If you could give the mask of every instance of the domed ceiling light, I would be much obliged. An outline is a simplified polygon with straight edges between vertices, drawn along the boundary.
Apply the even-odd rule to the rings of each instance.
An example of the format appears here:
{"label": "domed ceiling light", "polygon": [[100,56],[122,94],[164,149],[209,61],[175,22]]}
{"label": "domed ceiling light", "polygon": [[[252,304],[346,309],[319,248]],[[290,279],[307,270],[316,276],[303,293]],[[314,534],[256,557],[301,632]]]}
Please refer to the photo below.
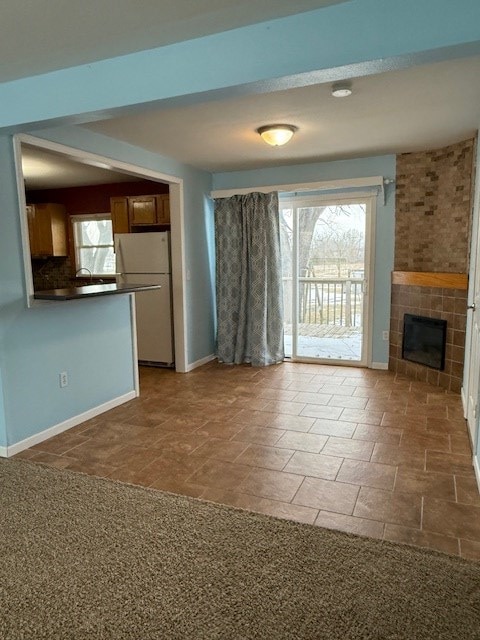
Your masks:
{"label": "domed ceiling light", "polygon": [[272,125],[263,126],[257,129],[257,132],[266,143],[272,146],[281,146],[288,143],[297,129],[295,126],[286,124],[276,124]]}

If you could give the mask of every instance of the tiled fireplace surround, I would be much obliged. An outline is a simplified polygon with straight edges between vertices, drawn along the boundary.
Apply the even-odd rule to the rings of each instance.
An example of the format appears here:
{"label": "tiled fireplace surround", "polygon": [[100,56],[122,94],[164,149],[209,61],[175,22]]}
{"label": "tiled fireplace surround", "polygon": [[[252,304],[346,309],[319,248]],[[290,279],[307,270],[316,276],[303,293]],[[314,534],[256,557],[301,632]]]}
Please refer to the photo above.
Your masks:
{"label": "tiled fireplace surround", "polygon": [[[466,275],[468,270],[469,237],[471,220],[473,163],[475,140],[471,139],[442,149],[418,153],[402,154],[397,157],[395,249],[394,271],[392,281],[389,370],[459,393],[461,389],[465,348],[465,336],[467,305]],[[447,320],[445,368],[440,371],[402,359],[402,338],[405,313]]]}
{"label": "tiled fireplace surround", "polygon": [[[465,348],[466,304],[466,291],[459,289],[392,284],[390,339],[390,359],[389,368],[398,373],[403,373],[415,379],[430,383],[447,389],[453,392],[459,393],[461,389]],[[403,319],[405,313],[435,318],[439,318],[447,321],[447,332],[445,362],[445,369],[441,371],[402,359],[402,345]]]}

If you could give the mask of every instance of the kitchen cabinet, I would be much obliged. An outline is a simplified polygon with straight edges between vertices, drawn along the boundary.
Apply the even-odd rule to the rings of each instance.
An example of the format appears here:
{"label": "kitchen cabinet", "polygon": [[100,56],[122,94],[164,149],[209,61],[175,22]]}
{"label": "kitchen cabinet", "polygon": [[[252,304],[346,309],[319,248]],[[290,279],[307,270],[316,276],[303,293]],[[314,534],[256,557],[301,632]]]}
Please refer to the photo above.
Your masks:
{"label": "kitchen cabinet", "polygon": [[27,215],[29,232],[30,250],[32,257],[68,257],[67,224],[65,207],[61,204],[47,203],[41,204],[33,204],[27,206]]}
{"label": "kitchen cabinet", "polygon": [[157,223],[162,224],[170,224],[170,203],[168,194],[165,194],[156,196],[157,204]]}
{"label": "kitchen cabinet", "polygon": [[130,225],[157,224],[157,203],[156,196],[152,195],[152,196],[127,197],[128,205],[129,217]]}
{"label": "kitchen cabinet", "polygon": [[112,224],[113,233],[126,233],[130,232],[127,197],[111,197],[110,200]]}
{"label": "kitchen cabinet", "polygon": [[170,215],[169,194],[156,194],[158,195],[138,196],[132,196],[114,197],[110,198],[111,208],[112,224],[114,233],[125,233],[144,230],[170,224]]}

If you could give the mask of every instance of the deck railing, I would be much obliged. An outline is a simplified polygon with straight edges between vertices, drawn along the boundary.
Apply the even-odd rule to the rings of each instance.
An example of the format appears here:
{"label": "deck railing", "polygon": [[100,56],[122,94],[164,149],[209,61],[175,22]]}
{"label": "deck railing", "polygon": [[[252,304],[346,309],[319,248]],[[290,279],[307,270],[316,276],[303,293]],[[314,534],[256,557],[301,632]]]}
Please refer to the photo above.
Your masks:
{"label": "deck railing", "polygon": [[[324,324],[349,327],[361,327],[363,320],[363,295],[364,282],[363,278],[352,278],[348,279],[332,278],[300,277],[299,281],[298,294],[298,322],[302,324]],[[285,323],[290,324],[292,320],[292,278],[283,277],[284,294]]]}

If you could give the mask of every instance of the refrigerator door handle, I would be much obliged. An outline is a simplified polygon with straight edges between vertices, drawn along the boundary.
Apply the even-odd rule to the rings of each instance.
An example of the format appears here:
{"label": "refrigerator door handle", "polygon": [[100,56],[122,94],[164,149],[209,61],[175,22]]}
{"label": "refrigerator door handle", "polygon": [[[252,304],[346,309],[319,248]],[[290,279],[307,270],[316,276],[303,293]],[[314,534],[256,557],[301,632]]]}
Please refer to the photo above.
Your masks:
{"label": "refrigerator door handle", "polygon": [[[117,237],[115,245],[116,244],[115,248],[116,252],[116,262],[117,266],[123,267],[124,262],[123,257],[122,245],[121,240],[122,239],[118,238]],[[120,269],[118,273],[123,275],[123,269]]]}

